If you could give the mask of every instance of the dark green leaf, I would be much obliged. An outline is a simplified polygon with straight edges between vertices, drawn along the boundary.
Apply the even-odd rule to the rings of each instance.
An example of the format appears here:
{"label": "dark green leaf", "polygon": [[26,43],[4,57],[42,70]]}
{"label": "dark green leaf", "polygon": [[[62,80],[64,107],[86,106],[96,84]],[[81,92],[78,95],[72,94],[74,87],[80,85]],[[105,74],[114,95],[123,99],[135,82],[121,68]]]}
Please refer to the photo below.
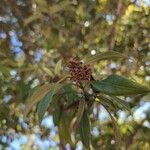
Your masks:
{"label": "dark green leaf", "polygon": [[75,90],[72,88],[71,84],[67,84],[63,87],[64,91],[65,97],[67,101],[68,104],[70,104],[74,102],[77,98],[77,94]]}
{"label": "dark green leaf", "polygon": [[67,144],[68,142],[71,146],[72,148],[73,146],[74,145],[72,141],[71,136],[69,129],[70,125],[70,119],[66,113],[62,112],[60,121],[59,122],[58,129],[59,127],[59,132],[60,140],[63,140],[60,142]]}
{"label": "dark green leaf", "polygon": [[61,117],[61,113],[62,109],[61,111],[61,106],[58,105],[58,106],[54,112],[53,115],[53,120],[55,125],[58,125]]}
{"label": "dark green leaf", "polygon": [[53,85],[55,86],[52,86],[51,90],[47,93],[45,97],[38,103],[37,110],[39,118],[40,122],[41,121],[45,113],[49,106],[52,101],[54,94],[55,94],[59,91],[62,86],[62,84],[60,84],[56,83],[56,84]]}
{"label": "dark green leaf", "polygon": [[126,101],[119,98],[115,96],[111,96],[112,100],[116,102],[117,104],[121,105],[123,109],[125,109],[130,112],[131,112],[130,108],[127,102]]}
{"label": "dark green leaf", "polygon": [[39,120],[41,121],[45,113],[48,108],[50,103],[51,103],[53,95],[54,95],[54,91],[53,90],[49,92],[43,99],[43,100],[40,101],[37,107],[38,117],[39,115]]}
{"label": "dark green leaf", "polygon": [[82,118],[84,112],[85,104],[85,100],[83,100],[81,99],[79,103],[79,106],[77,114],[77,128]]}
{"label": "dark green leaf", "polygon": [[82,118],[79,125],[79,132],[81,140],[83,144],[86,148],[86,149],[90,150],[91,137],[90,128],[90,120],[88,115],[86,111],[84,111]]}
{"label": "dark green leaf", "polygon": [[134,82],[133,81],[121,76],[117,75],[112,75],[107,78],[103,80],[99,81],[94,81],[91,83],[94,89],[100,92],[110,95],[121,96],[122,94],[122,96],[138,94],[143,94],[149,92],[150,92],[150,89],[149,88],[138,83]]}
{"label": "dark green leaf", "polygon": [[9,110],[8,106],[2,103],[0,106],[0,122],[4,119],[5,119],[8,114],[10,110]]}
{"label": "dark green leaf", "polygon": [[110,98],[102,96],[97,97],[99,98],[100,102],[101,103],[106,106],[110,108],[111,109],[117,108],[116,107],[116,106],[112,100],[110,100]]}

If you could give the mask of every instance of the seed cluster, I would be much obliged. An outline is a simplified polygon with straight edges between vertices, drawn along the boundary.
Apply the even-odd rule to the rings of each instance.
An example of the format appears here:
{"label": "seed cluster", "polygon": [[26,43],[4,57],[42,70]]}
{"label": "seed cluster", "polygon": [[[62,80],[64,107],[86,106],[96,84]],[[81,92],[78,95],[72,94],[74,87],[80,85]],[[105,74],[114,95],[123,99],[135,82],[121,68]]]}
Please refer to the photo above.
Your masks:
{"label": "seed cluster", "polygon": [[71,79],[77,82],[84,81],[89,81],[91,77],[91,72],[92,74],[91,67],[90,69],[89,65],[84,65],[80,60],[78,57],[74,57],[70,59],[68,67],[69,67],[69,70],[71,75]]}

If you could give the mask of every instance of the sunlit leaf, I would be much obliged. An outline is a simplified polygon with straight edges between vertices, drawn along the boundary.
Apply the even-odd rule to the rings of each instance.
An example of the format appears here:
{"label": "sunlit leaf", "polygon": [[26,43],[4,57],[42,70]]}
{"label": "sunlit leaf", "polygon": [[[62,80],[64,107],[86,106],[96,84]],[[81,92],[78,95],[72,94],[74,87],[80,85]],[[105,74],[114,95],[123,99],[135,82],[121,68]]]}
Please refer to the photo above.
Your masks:
{"label": "sunlit leaf", "polygon": [[46,13],[49,14],[49,6],[46,0],[35,0],[36,3],[38,8],[39,8],[40,12]]}
{"label": "sunlit leaf", "polygon": [[60,75],[60,73],[62,65],[62,60],[60,60],[56,63],[54,71],[55,75]]}
{"label": "sunlit leaf", "polygon": [[48,68],[43,65],[42,64],[41,69],[42,71],[47,74],[51,77],[55,76],[54,75],[54,73]]}
{"label": "sunlit leaf", "polygon": [[94,55],[92,55],[84,58],[85,62],[89,64],[91,64],[98,61],[103,60],[109,60],[119,58],[127,58],[127,56],[118,52],[114,51],[109,51],[105,52],[97,53]]}
{"label": "sunlit leaf", "polygon": [[49,91],[52,87],[52,85],[50,84],[47,84],[43,85],[37,88],[37,89],[29,99],[27,100],[25,113],[23,114],[26,116],[34,105],[38,103],[40,100],[44,98],[44,97]]}
{"label": "sunlit leaf", "polygon": [[34,21],[35,21],[40,18],[43,17],[39,14],[35,14],[30,16],[24,20],[24,26],[26,26]]}
{"label": "sunlit leaf", "polygon": [[35,0],[35,1],[39,6],[43,7],[47,7],[48,4],[47,4],[46,0]]}
{"label": "sunlit leaf", "polygon": [[45,97],[47,93],[51,90],[55,93],[57,93],[63,86],[63,84],[60,84],[66,80],[67,76],[65,76],[65,77],[59,80],[58,82],[49,84],[45,84],[39,87],[27,101],[26,105],[26,109],[24,115],[25,116],[28,114],[32,107]]}
{"label": "sunlit leaf", "polygon": [[142,94],[150,92],[150,89],[149,88],[138,83],[134,82],[133,81],[121,76],[116,75],[112,75],[107,78],[103,80],[99,81],[93,81],[92,84],[93,88],[98,91],[106,94],[120,96],[122,95],[123,96],[137,94]]}
{"label": "sunlit leaf", "polygon": [[64,9],[70,5],[72,3],[70,1],[66,0],[67,1],[62,1],[58,4],[60,5],[54,5],[49,7],[50,13],[52,15]]}

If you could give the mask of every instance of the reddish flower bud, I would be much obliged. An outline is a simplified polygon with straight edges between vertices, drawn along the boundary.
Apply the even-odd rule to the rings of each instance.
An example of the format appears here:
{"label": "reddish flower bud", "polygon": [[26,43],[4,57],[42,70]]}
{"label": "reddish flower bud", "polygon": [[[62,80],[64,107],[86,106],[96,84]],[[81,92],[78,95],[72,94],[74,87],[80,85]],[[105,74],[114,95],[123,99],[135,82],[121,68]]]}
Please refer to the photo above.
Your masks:
{"label": "reddish flower bud", "polygon": [[85,65],[80,61],[78,57],[73,57],[75,58],[71,58],[68,65],[69,70],[71,75],[71,79],[78,82],[81,81],[86,81],[90,80],[91,75],[92,73],[91,69],[89,65]]}

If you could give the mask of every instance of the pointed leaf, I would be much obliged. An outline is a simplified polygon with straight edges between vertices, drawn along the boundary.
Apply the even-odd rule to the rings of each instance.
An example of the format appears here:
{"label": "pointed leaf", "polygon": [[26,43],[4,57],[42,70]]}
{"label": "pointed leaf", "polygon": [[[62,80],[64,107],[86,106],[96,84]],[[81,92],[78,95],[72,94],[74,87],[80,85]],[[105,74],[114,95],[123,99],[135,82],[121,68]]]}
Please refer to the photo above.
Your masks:
{"label": "pointed leaf", "polygon": [[121,95],[123,96],[137,94],[142,94],[150,92],[150,88],[149,88],[138,83],[134,82],[133,81],[121,76],[117,75],[112,75],[107,78],[103,80],[99,81],[94,81],[91,83],[94,89],[100,92],[110,95],[121,96]]}
{"label": "pointed leaf", "polygon": [[58,82],[54,84],[55,83],[47,84],[43,85],[39,87],[27,101],[26,105],[26,109],[24,113],[24,116],[26,116],[34,105],[36,104],[45,97],[45,96],[51,89],[53,92],[53,89],[56,94],[62,87],[64,85],[60,83],[63,82],[66,80],[67,76],[65,76],[65,77],[59,80]]}
{"label": "pointed leaf", "polygon": [[82,118],[84,112],[85,104],[85,100],[83,100],[81,99],[79,103],[79,107],[77,113],[77,123],[76,121],[77,128]]}
{"label": "pointed leaf", "polygon": [[29,99],[27,100],[25,113],[23,114],[26,116],[34,105],[38,103],[41,99],[43,99],[46,94],[48,93],[51,88],[52,85],[48,84],[44,84],[46,85],[43,85],[37,88],[37,89]]}
{"label": "pointed leaf", "polygon": [[35,14],[28,17],[28,18],[24,20],[24,26],[26,26],[34,21],[35,21],[40,18],[43,17],[39,14]]}
{"label": "pointed leaf", "polygon": [[54,112],[53,115],[53,121],[55,125],[58,125],[60,121],[61,117],[61,112],[62,110],[60,106],[58,106]]}
{"label": "pointed leaf", "polygon": [[106,106],[110,108],[108,109],[116,109],[117,108],[117,104],[116,106],[112,100],[110,100],[110,98],[102,96],[97,97],[99,98],[100,102],[101,103]]}
{"label": "pointed leaf", "polygon": [[88,115],[86,111],[84,111],[82,118],[79,125],[79,132],[81,140],[83,144],[86,148],[88,150],[90,150],[91,137],[90,128],[90,120]]}
{"label": "pointed leaf", "polygon": [[61,68],[62,62],[62,60],[60,60],[56,63],[55,70],[54,71],[56,75],[60,75]]}
{"label": "pointed leaf", "polygon": [[114,129],[115,136],[115,140],[116,150],[120,150],[121,144],[121,135],[119,127],[117,122],[108,109],[104,106],[104,107],[108,113],[112,121]]}
{"label": "pointed leaf", "polygon": [[52,71],[43,65],[42,64],[41,70],[45,73],[49,75],[50,77],[54,77],[54,75]]}
{"label": "pointed leaf", "polygon": [[37,112],[39,117],[39,121],[41,122],[43,117],[51,102],[54,94],[55,94],[54,89],[52,91],[48,92],[48,93],[39,103],[37,107]]}
{"label": "pointed leaf", "polygon": [[58,91],[62,86],[62,85],[57,83],[55,84],[54,85],[51,89],[51,90],[39,103],[37,107],[38,117],[39,115],[39,120],[41,121],[50,104],[52,101],[53,97]]}
{"label": "pointed leaf", "polygon": [[131,113],[130,107],[129,106],[127,102],[126,101],[119,98],[115,96],[111,96],[112,100],[114,101],[118,104],[119,104],[125,109]]}
{"label": "pointed leaf", "polygon": [[104,52],[98,53],[92,56],[89,56],[84,59],[86,63],[90,63],[89,64],[102,60],[107,60],[119,58],[124,58],[128,57],[126,56],[125,55],[115,51],[106,51],[108,52]]}
{"label": "pointed leaf", "polygon": [[58,128],[59,132],[60,140],[62,140],[62,144],[63,143],[67,144],[68,142],[72,147],[74,145],[72,141],[70,131],[69,132],[70,121],[67,115],[68,114],[66,114],[63,112],[62,112],[60,121],[59,122]]}

